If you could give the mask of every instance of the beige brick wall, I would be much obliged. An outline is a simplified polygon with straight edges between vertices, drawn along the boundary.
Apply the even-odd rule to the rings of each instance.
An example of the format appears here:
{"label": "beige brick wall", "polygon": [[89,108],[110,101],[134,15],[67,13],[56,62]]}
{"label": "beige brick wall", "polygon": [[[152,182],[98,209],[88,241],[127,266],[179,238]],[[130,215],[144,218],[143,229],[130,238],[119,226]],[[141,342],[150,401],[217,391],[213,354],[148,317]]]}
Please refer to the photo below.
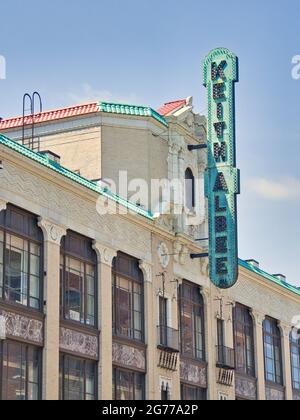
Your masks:
{"label": "beige brick wall", "polygon": [[[161,138],[152,136],[151,130],[131,128],[104,126],[102,128],[102,168],[103,178],[114,179],[118,186],[119,175],[119,171],[128,171],[128,183],[133,179],[142,179],[147,181],[148,185],[151,185],[151,179],[166,179],[168,176],[168,170],[167,163],[169,147],[167,141]],[[150,194],[149,196],[149,204],[150,202]]]}
{"label": "beige brick wall", "polygon": [[52,134],[41,137],[41,150],[49,150],[57,154],[61,157],[61,165],[64,166],[73,171],[80,171],[80,175],[91,180],[101,178],[101,131],[100,127],[95,127],[91,128],[87,128],[56,134]]}

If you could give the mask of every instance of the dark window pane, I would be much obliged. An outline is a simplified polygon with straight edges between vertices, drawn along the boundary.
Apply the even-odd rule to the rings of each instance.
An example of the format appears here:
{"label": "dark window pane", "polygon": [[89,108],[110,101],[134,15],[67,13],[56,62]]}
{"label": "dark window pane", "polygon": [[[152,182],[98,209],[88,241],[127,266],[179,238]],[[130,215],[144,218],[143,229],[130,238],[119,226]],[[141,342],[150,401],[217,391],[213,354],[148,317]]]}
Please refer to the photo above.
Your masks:
{"label": "dark window pane", "polygon": [[41,230],[37,227],[37,221],[36,217],[9,206],[5,212],[0,212],[5,214],[0,234],[0,298],[7,300],[7,301],[30,307],[37,310],[41,310],[41,301],[42,263],[41,246],[43,238]]}
{"label": "dark window pane", "polygon": [[2,367],[2,395],[0,399],[5,400],[38,400],[41,392],[40,376],[41,362],[41,350],[33,347],[7,341],[2,344],[2,350],[0,356],[0,360]]}
{"label": "dark window pane", "polygon": [[238,372],[246,375],[255,376],[254,349],[254,335],[253,322],[248,308],[241,305],[237,304],[234,310],[234,342],[235,348],[236,368]]}
{"label": "dark window pane", "polygon": [[263,324],[264,351],[265,355],[265,372],[266,380],[274,383],[279,385],[283,385],[283,378],[282,357],[281,340],[281,336],[280,331],[277,325],[277,321],[269,319],[266,319]]}
{"label": "dark window pane", "polygon": [[96,400],[96,363],[67,356],[61,356],[60,361],[60,398],[63,400],[77,401],[84,400]]}
{"label": "dark window pane", "polygon": [[144,340],[144,315],[143,311],[144,299],[144,290],[142,281],[143,277],[138,265],[138,261],[120,253],[114,261],[113,270],[113,287],[112,291],[113,309],[113,330],[115,334],[131,339],[142,341]]}
{"label": "dark window pane", "polygon": [[181,352],[183,356],[193,358],[200,360],[205,360],[204,321],[203,300],[198,286],[185,282],[184,281],[180,291],[180,322],[181,326],[180,330],[181,336]]}
{"label": "dark window pane", "polygon": [[72,233],[69,233],[62,241],[61,270],[60,269],[61,285],[61,312],[63,317],[68,320],[95,327],[97,322],[96,309],[97,278],[96,267],[97,259],[90,240]]}
{"label": "dark window pane", "polygon": [[119,401],[124,401],[145,400],[145,375],[139,373],[117,369],[113,369],[113,399]]}

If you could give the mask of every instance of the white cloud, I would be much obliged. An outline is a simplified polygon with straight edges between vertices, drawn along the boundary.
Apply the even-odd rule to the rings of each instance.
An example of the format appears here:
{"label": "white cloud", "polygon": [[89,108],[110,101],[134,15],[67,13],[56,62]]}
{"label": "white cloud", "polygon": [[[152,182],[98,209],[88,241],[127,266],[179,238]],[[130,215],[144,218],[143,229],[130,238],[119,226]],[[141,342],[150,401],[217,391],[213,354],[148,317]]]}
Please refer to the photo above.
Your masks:
{"label": "white cloud", "polygon": [[73,104],[78,104],[87,102],[98,101],[103,101],[121,103],[137,105],[143,104],[136,94],[132,93],[127,96],[118,95],[114,95],[111,91],[95,89],[89,84],[85,82],[80,88],[78,92],[69,92],[67,95],[67,101]]}
{"label": "white cloud", "polygon": [[248,180],[248,185],[252,191],[263,198],[270,200],[282,201],[287,200],[300,200],[300,180],[296,178],[290,176],[286,176],[281,178],[277,180],[271,180],[264,178],[252,178],[249,182]]}

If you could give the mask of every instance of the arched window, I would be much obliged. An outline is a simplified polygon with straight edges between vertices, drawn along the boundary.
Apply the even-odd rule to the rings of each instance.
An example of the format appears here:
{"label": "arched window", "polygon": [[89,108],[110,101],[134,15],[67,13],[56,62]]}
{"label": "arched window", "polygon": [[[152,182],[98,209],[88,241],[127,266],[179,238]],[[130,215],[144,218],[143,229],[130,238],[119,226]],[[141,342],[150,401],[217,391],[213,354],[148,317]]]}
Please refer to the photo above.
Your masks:
{"label": "arched window", "polygon": [[205,361],[205,344],[204,321],[204,303],[199,286],[193,284],[188,282],[184,282],[180,289],[180,322],[181,326],[180,330],[181,338],[181,352],[184,357]]}
{"label": "arched window", "polygon": [[243,374],[255,377],[255,366],[254,343],[254,338],[253,321],[250,312],[248,308],[242,305],[237,304],[234,309],[234,340],[235,350],[236,368],[237,372]]}
{"label": "arched window", "polygon": [[264,353],[265,359],[265,377],[266,381],[274,383],[279,385],[283,385],[282,353],[281,338],[281,333],[276,320],[267,317],[263,324]]}
{"label": "arched window", "polygon": [[139,261],[136,259],[122,253],[118,253],[118,256],[114,259],[113,266],[113,288],[112,292],[113,300],[113,331],[115,335],[126,338],[143,342],[144,340],[144,289],[143,274],[139,267]]}
{"label": "arched window", "polygon": [[192,210],[195,208],[195,179],[192,170],[188,168],[185,173],[185,204],[187,208],[187,209]]}
{"label": "arched window", "polygon": [[291,355],[292,375],[293,389],[299,391],[300,391],[300,329],[297,334],[297,331],[291,332],[290,338],[291,348]]}
{"label": "arched window", "polygon": [[96,307],[97,285],[97,275],[96,271],[97,265],[97,255],[93,249],[91,240],[72,232],[68,232],[67,236],[62,239],[61,250],[61,314],[63,319],[78,322],[93,327],[97,327]]}
{"label": "arched window", "polygon": [[36,216],[12,206],[8,206],[6,211],[0,212],[0,299],[25,306],[37,310],[42,310],[43,268],[42,248],[43,238],[42,231],[39,229]]}

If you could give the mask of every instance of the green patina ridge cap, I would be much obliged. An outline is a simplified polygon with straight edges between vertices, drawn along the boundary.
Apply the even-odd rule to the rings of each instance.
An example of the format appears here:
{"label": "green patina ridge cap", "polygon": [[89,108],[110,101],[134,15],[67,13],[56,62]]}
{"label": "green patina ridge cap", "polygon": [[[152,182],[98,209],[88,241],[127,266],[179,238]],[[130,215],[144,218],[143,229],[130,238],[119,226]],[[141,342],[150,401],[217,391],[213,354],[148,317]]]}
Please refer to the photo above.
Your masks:
{"label": "green patina ridge cap", "polygon": [[117,114],[124,115],[132,116],[151,117],[155,119],[162,124],[168,127],[168,124],[165,118],[153,109],[149,107],[133,105],[125,104],[112,103],[100,101],[99,104],[99,111],[101,112]]}
{"label": "green patina ridge cap", "polygon": [[102,188],[97,185],[97,183],[91,181],[75,173],[66,168],[51,160],[46,156],[40,153],[33,151],[27,147],[20,144],[10,139],[5,136],[0,134],[0,144],[1,144],[34,161],[79,184],[113,201],[118,204],[123,206],[129,210],[146,218],[153,221],[153,216],[151,212],[147,211],[124,199],[113,193],[106,188]]}
{"label": "green patina ridge cap", "polygon": [[300,296],[300,288],[299,288],[279,279],[276,277],[264,271],[259,268],[252,265],[243,260],[239,260],[239,265],[253,272],[278,285]]}

